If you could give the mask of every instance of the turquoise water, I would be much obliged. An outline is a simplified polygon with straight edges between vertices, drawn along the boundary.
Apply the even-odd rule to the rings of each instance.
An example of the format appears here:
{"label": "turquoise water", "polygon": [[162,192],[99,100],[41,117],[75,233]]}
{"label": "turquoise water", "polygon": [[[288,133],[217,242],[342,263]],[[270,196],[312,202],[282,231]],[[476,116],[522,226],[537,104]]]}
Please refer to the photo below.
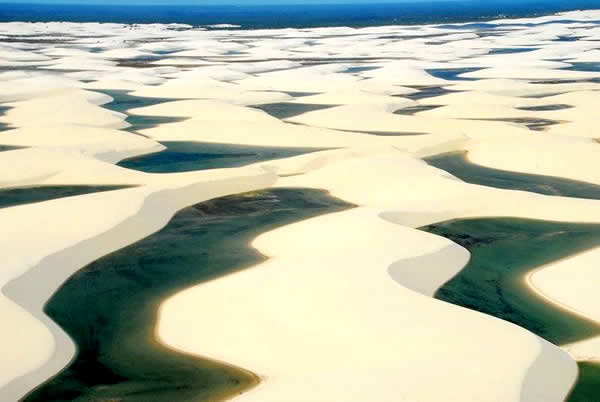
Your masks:
{"label": "turquoise water", "polygon": [[447,68],[445,69],[427,69],[426,72],[427,72],[435,77],[451,81],[472,81],[477,79],[472,78],[460,77],[461,74],[478,71],[483,68]]}
{"label": "turquoise water", "polygon": [[499,48],[493,49],[488,52],[489,55],[509,54],[518,53],[524,53],[532,51],[537,50],[537,48],[531,47],[525,47],[521,48]]}
{"label": "turquoise water", "polygon": [[[255,385],[258,378],[248,371],[216,362],[175,352],[160,345],[153,337],[157,309],[161,301],[184,289],[258,264],[267,258],[248,245],[257,235],[280,226],[312,217],[347,209],[352,206],[317,190],[291,189],[274,189],[224,197],[201,203],[178,212],[164,229],[136,243],[103,257],[73,274],[56,292],[46,305],[45,312],[71,336],[77,345],[79,353],[67,368],[23,400],[30,402],[78,400],[93,401],[179,402],[219,400]],[[202,323],[202,315],[195,318]]]}

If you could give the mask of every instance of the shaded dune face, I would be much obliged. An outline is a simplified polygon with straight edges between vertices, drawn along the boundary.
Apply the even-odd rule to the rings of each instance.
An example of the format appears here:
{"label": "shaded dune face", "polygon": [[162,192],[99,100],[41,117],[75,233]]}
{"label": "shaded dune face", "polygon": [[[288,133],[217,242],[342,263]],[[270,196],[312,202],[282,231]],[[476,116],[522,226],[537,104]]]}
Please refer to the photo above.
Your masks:
{"label": "shaded dune face", "polygon": [[[501,318],[527,329],[555,344],[562,345],[589,339],[600,335],[600,324],[564,309],[533,292],[526,282],[527,275],[540,266],[568,257],[600,245],[600,225],[558,223],[532,220],[497,218],[482,218],[450,221],[427,226],[421,229],[447,238],[469,250],[471,254],[471,260],[465,268],[436,292],[435,298]],[[425,159],[430,164],[444,170],[470,183],[508,189],[536,192],[540,194],[595,199],[600,199],[600,186],[588,183],[552,177],[499,170],[469,163],[464,152],[455,152]],[[580,367],[580,376],[569,398],[570,402],[588,401],[591,395],[597,392],[600,364],[581,362]]]}
{"label": "shaded dune face", "polygon": [[[129,127],[88,143],[48,141],[39,146],[62,152],[97,156],[125,155],[117,166],[158,175],[146,175],[106,166],[119,174],[133,174],[157,193],[193,186],[214,172],[180,173],[225,168],[234,168],[326,150],[341,151],[268,164],[269,174],[279,171],[277,186],[298,185],[217,198],[180,210],[163,229],[119,250],[114,250],[73,274],[48,301],[43,311],[77,344],[77,354],[66,368],[28,393],[24,401],[207,401],[231,399],[259,384],[259,375],[266,375],[267,401],[319,395],[309,382],[292,384],[289,366],[283,355],[264,371],[252,364],[241,367],[166,348],[155,332],[161,303],[190,287],[257,266],[268,258],[249,245],[262,233],[306,219],[353,208],[354,190],[376,220],[384,217],[388,207],[406,208],[407,216],[422,206],[426,223],[462,214],[432,212],[446,196],[426,188],[428,178],[439,179],[419,160],[425,155],[467,148],[473,143],[500,140],[511,135],[550,137],[565,144],[586,144],[568,136],[590,129],[594,109],[569,93],[579,91],[593,104],[600,79],[588,73],[600,71],[594,58],[600,24],[578,14],[578,18],[430,26],[411,26],[273,31],[213,31],[180,26],[76,25],[66,29],[59,24],[10,26],[31,34],[13,35],[2,31],[0,41],[17,46],[1,54],[0,87],[12,73],[65,75],[67,89],[117,87],[130,89],[91,89],[114,98],[100,107],[126,114]],[[600,246],[600,225],[507,218],[474,218],[442,221],[419,229],[444,237],[468,249],[472,258],[466,267],[437,290],[435,298],[511,322],[560,346],[600,336],[598,323],[549,302],[526,285],[527,276],[542,265]],[[600,201],[600,185],[580,181],[494,169],[469,163],[463,151],[427,157],[424,161],[473,185]],[[498,324],[498,338],[480,339],[484,351],[491,354],[507,328],[523,336],[512,352],[527,356],[540,340],[525,330],[418,296],[410,308],[423,315],[408,326],[424,339],[441,326],[430,305],[464,313],[456,326],[464,337],[473,317]],[[128,187],[105,185],[36,186],[0,190],[0,209],[12,206]],[[458,361],[469,371],[485,371],[467,382],[460,374],[440,386],[457,400],[470,383],[492,399],[514,385],[505,377],[501,385],[486,381],[501,374],[488,360]],[[50,113],[35,116],[58,125],[108,127],[90,93],[82,90],[60,122]],[[375,372],[383,366],[388,373],[406,363],[384,358],[343,374],[341,387],[370,391],[390,378]],[[551,345],[539,354],[560,361],[546,371],[511,362],[514,374],[569,378],[575,366],[564,351]],[[600,366],[593,362],[579,362],[580,376],[569,402],[595,401],[600,387]],[[423,390],[413,385],[432,373],[429,367],[410,367],[409,378],[400,380],[390,399],[421,400]],[[0,106],[0,121],[8,114],[26,127],[29,117],[16,111],[50,95],[36,88],[24,93],[15,88],[15,109]],[[468,104],[473,98],[503,102],[507,115],[486,106],[448,119],[440,108]],[[361,325],[387,305],[370,306],[351,295]],[[424,341],[418,360],[455,364],[442,349],[434,355]],[[200,99],[199,106],[163,105],[157,115],[137,115],[135,109]],[[397,331],[376,331],[376,339],[400,339],[396,353],[408,339],[404,328]],[[54,181],[85,177],[85,170],[75,163]],[[313,364],[334,363],[336,375],[340,366],[329,348]],[[339,378],[326,372],[323,388],[340,391]],[[325,344],[347,328],[333,326],[322,333]],[[380,257],[366,241],[364,247],[373,259],[365,268],[372,269]],[[366,348],[365,360],[375,355],[372,344],[356,342],[356,349]],[[333,281],[318,283],[326,288],[324,303],[330,303]],[[325,102],[289,98],[324,94]],[[306,319],[284,310],[276,319]],[[348,200],[337,199],[313,186],[348,196]],[[308,319],[302,330],[322,329]],[[467,356],[471,347],[462,345],[453,350]],[[227,303],[227,292],[222,292],[213,303]],[[169,203],[168,196],[141,200]],[[313,123],[308,116],[321,114],[323,123]],[[16,149],[2,144],[0,132],[0,152]],[[437,284],[449,279],[436,271]],[[527,377],[515,387],[530,387]],[[198,314],[190,318],[196,324],[204,319]],[[388,188],[401,190],[386,198]],[[335,106],[350,111],[336,115]],[[0,131],[14,126],[0,122]],[[10,283],[1,290],[10,297]],[[415,189],[403,191],[404,181]],[[493,217],[493,208],[480,210]],[[356,92],[344,98],[347,88]],[[565,129],[573,122],[583,125]]]}
{"label": "shaded dune face", "polygon": [[[563,345],[592,338],[600,335],[600,324],[564,309],[533,292],[526,282],[527,275],[540,266],[600,246],[600,225],[560,223],[530,220],[501,218],[482,218],[450,221],[423,227],[422,230],[445,237],[468,249],[472,256],[467,266],[436,292],[435,298],[506,320],[529,330],[554,344]],[[589,401],[589,396],[597,393],[600,374],[600,365],[592,362],[580,364],[580,376],[568,400],[572,402]]]}
{"label": "shaded dune face", "polygon": [[[427,226],[420,229],[445,237],[471,251],[471,261],[460,273],[437,291],[435,298],[498,317],[523,327],[557,345],[562,345],[592,338],[600,335],[600,324],[564,309],[534,293],[526,282],[526,276],[538,267],[573,255],[600,246],[600,225],[558,223],[529,220],[487,218],[450,221]],[[466,182],[500,188],[535,192],[540,194],[591,199],[600,199],[600,185],[553,177],[498,170],[470,163],[466,158],[466,152],[455,152],[426,158],[428,164],[447,171]],[[579,362],[579,377],[568,399],[569,402],[581,402],[594,400],[600,386],[600,364],[593,362]]]}
{"label": "shaded dune face", "polygon": [[188,287],[245,269],[264,261],[265,257],[249,246],[250,241],[262,232],[303,219],[347,209],[353,206],[318,190],[278,189],[260,191],[215,199],[180,210],[164,229],[132,245],[104,257],[80,270],[64,283],[46,305],[45,312],[62,327],[77,344],[78,352],[70,366],[30,394],[24,401],[74,400],[191,401],[218,400],[246,390],[257,383],[257,377],[244,369],[170,350],[157,342],[153,335],[157,311],[161,301]]}
{"label": "shaded dune face", "polygon": [[600,334],[600,325],[565,310],[533,293],[526,283],[525,278],[535,268],[598,246],[600,242],[600,225],[558,223],[519,219],[481,218],[450,221],[427,226],[421,230],[443,236],[468,249],[472,257],[468,265],[454,278],[437,291],[436,298],[493,315],[524,327],[556,344],[561,345],[587,339]]}

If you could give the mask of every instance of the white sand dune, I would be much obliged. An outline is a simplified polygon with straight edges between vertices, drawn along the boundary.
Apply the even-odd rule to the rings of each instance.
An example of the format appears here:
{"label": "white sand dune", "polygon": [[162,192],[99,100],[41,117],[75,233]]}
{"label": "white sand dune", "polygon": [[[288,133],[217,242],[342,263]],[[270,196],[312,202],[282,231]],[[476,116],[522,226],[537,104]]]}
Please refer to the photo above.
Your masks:
{"label": "white sand dune", "polygon": [[554,300],[579,313],[596,321],[600,322],[600,312],[597,301],[597,289],[594,282],[589,279],[594,277],[597,267],[596,263],[599,255],[600,249],[596,248],[591,250],[550,264],[532,274],[529,279],[530,284],[545,294],[551,295]]}
{"label": "white sand dune", "polygon": [[[140,130],[140,133],[158,141],[190,141],[267,146],[330,148],[369,146],[380,144],[393,145],[424,155],[457,149],[466,139],[462,131],[439,132],[434,135],[400,136],[380,136],[357,132],[345,132],[316,127],[286,123],[257,109],[211,100],[188,100],[163,103],[147,107],[132,109],[127,112],[136,115],[155,116],[174,115],[180,117],[188,117],[189,120],[161,125],[152,128]],[[393,120],[396,116],[381,110],[375,117],[388,116]],[[394,110],[400,106],[413,103],[403,101],[391,106],[389,110]],[[375,107],[384,108],[389,106],[375,104]],[[363,115],[365,124],[367,116]]]}
{"label": "white sand dune", "polygon": [[[118,129],[130,126],[125,120],[126,115],[121,113],[111,111],[103,108],[99,105],[109,102],[111,98],[102,94],[76,89],[64,91],[52,96],[38,97],[14,103],[5,103],[9,108],[0,118],[0,122],[16,127],[39,126],[62,124],[71,124]],[[35,120],[30,118],[36,116]]]}
{"label": "white sand dune", "polygon": [[47,126],[41,131],[40,126],[29,126],[10,130],[3,133],[0,139],[0,145],[23,147],[30,147],[43,148],[51,150],[57,150],[67,153],[79,153],[109,162],[115,163],[126,158],[163,150],[164,146],[140,136],[136,136],[114,129],[83,126],[71,124],[59,124],[61,125]]}
{"label": "white sand dune", "polygon": [[[399,283],[429,295],[467,262],[467,254],[441,238],[423,240],[431,235],[385,223],[383,219],[416,226],[454,217],[496,215],[504,208],[505,215],[555,219],[559,203],[573,205],[571,200],[512,191],[495,190],[465,184],[395,150],[378,154],[327,151],[333,162],[326,163],[320,155],[301,156],[305,172],[310,158],[322,160],[311,173],[279,180],[278,186],[327,188],[335,196],[367,207],[301,222],[261,235],[252,245],[272,259],[245,272],[190,289],[173,297],[163,304],[157,331],[163,341],[178,349],[227,361],[246,367],[263,368],[257,372],[265,377],[265,384],[238,400],[274,400],[288,388],[310,383],[312,400],[363,400],[368,397],[382,401],[395,390],[398,378],[430,378],[431,365],[466,360],[448,357],[462,348],[449,342],[472,342],[469,336],[495,323],[493,319],[475,316],[489,323],[469,321],[474,327],[459,336],[436,340],[435,336],[446,336],[444,322],[455,331],[453,314],[471,314],[461,309],[440,311],[438,317],[427,299],[414,295],[397,305],[393,302],[402,288],[387,292],[379,286],[389,286],[388,270]],[[480,388],[473,386],[469,368],[458,365],[440,371],[455,370],[462,373],[446,380],[435,378],[444,388],[428,387],[426,392],[418,381],[398,392],[406,399],[436,400],[456,391],[469,400],[520,400],[520,386],[512,390],[504,383],[502,396],[489,397],[489,380]],[[466,359],[481,369],[502,365],[503,351],[491,352],[481,343],[487,336],[479,337],[478,345],[485,348]],[[379,374],[369,376],[369,387],[349,386],[344,379],[360,377],[365,365]],[[524,400],[560,400],[565,396],[552,387]],[[269,366],[283,353],[291,363],[282,373],[270,375]],[[427,338],[428,350],[436,364],[422,354],[413,355],[414,344]],[[582,200],[578,212],[589,206],[585,219],[593,219],[600,203]],[[436,273],[426,277],[440,281],[433,284],[413,277],[416,267]],[[198,316],[215,318],[216,327],[190,326]],[[205,311],[206,303],[225,291],[228,295],[226,301]],[[405,325],[403,321],[415,311],[428,311],[417,320],[418,325]],[[535,370],[527,375],[531,382],[552,374]],[[364,355],[355,343],[359,338],[372,345]],[[398,343],[397,331],[408,337],[414,336],[416,340]],[[552,367],[566,357],[557,354],[546,368]],[[443,334],[427,329],[432,318]],[[527,372],[533,362],[528,358],[523,361],[522,372]],[[240,321],[245,329],[243,335],[232,328]],[[306,270],[320,272],[315,284]],[[560,218],[569,221],[578,217],[567,212]],[[445,263],[444,272],[436,268],[442,258]],[[285,400],[302,400],[305,396],[298,394]],[[401,175],[396,169],[411,171],[411,176]],[[477,207],[467,201],[474,199],[482,201]],[[360,307],[347,300],[362,299]],[[446,195],[442,198],[433,196],[430,191]],[[229,320],[217,320],[218,316],[227,316]],[[318,367],[311,363],[315,358],[320,362]],[[340,172],[355,172],[351,177]],[[397,178],[394,187],[389,177]],[[389,314],[394,314],[395,320],[389,321]],[[457,198],[449,201],[450,194]]]}
{"label": "white sand dune", "polygon": [[291,98],[285,94],[267,91],[243,91],[236,85],[205,78],[201,80],[174,79],[168,81],[162,85],[145,87],[132,93],[133,96],[148,97],[160,97],[182,99],[214,99],[236,104],[256,104],[283,101]]}
{"label": "white sand dune", "polygon": [[[256,168],[203,172],[193,175],[178,175],[179,179],[137,188],[86,195],[3,209],[0,213],[3,224],[0,234],[2,253],[7,256],[0,279],[3,288],[11,290],[11,300],[2,295],[0,315],[8,322],[19,322],[19,331],[4,331],[1,337],[0,348],[2,355],[15,364],[1,366],[0,375],[3,399],[16,400],[64,367],[73,356],[74,346],[67,336],[42,313],[46,301],[60,284],[81,267],[110,252],[139,240],[163,227],[176,211],[190,204],[225,195],[262,188],[273,182],[273,175]],[[38,279],[33,283],[12,285],[8,282],[26,274],[33,275]],[[78,222],[60,236],[56,236],[56,229],[67,222]]]}
{"label": "white sand dune", "polygon": [[[411,291],[391,280],[387,268],[393,264],[397,269],[408,258],[431,260],[428,256],[448,246],[448,241],[382,221],[374,210],[361,208],[290,225],[262,235],[253,241],[253,246],[270,257],[269,261],[246,271],[181,292],[163,303],[157,328],[157,336],[169,346],[190,353],[211,357],[254,369],[265,380],[257,388],[235,399],[242,401],[304,401],[308,398],[315,401],[416,400],[430,401],[447,399],[450,394],[468,400],[520,400],[524,376],[546,346],[539,340],[518,328],[495,319],[434,301]],[[538,392],[530,401],[561,400],[574,374],[574,368],[565,355],[555,349],[547,355],[548,365],[528,375],[546,378],[555,370],[565,375]],[[502,332],[504,347],[520,352],[507,355],[488,342]],[[452,258],[445,252],[446,264],[457,268],[465,263],[465,252]],[[199,316],[214,324],[208,327],[191,318]],[[500,377],[492,374],[498,367],[504,374]],[[288,392],[292,389],[307,389],[308,395],[303,392]]]}
{"label": "white sand dune", "polygon": [[[469,147],[468,158],[474,163],[498,169],[561,177],[593,183],[600,184],[600,144],[590,141],[583,142],[567,137],[555,137],[549,136],[543,137],[539,134],[526,137],[477,143]],[[511,154],[510,160],[501,155]]]}
{"label": "white sand dune", "polygon": [[[600,223],[600,201],[543,195],[467,184],[419,159],[448,151],[466,151],[470,162],[493,168],[558,177],[600,184],[598,117],[599,72],[564,69],[579,61],[597,62],[598,10],[527,19],[493,21],[485,35],[472,25],[258,30],[202,30],[183,25],[148,24],[0,23],[0,35],[12,39],[0,47],[0,65],[14,69],[0,73],[0,123],[9,127],[0,133],[0,145],[28,148],[0,152],[0,189],[64,185],[120,185],[133,187],[0,209],[0,254],[4,258],[0,274],[0,318],[14,329],[0,334],[0,400],[15,401],[69,364],[76,346],[43,312],[43,305],[64,280],[88,263],[159,230],[181,208],[220,196],[272,187],[319,188],[357,207],[343,212],[312,218],[260,234],[250,245],[270,259],[252,268],[182,291],[162,303],[155,336],[166,346],[188,353],[222,360],[259,374],[262,383],[234,399],[248,401],[414,401],[547,402],[564,400],[577,377],[575,360],[600,359],[600,337],[560,348],[511,323],[432,299],[436,290],[466,266],[469,252],[450,241],[414,228],[450,219],[477,217],[518,217],[556,221]],[[181,173],[150,174],[114,166],[122,159],[165,149],[160,141],[189,141],[245,145],[313,148],[315,152],[240,168]],[[540,268],[528,279],[531,287],[543,297],[598,321],[596,249]],[[142,136],[124,131],[127,115],[101,107],[112,100],[100,90],[127,90],[133,96],[174,100],[146,107],[130,107],[128,115],[186,118],[138,131]],[[333,105],[280,120],[253,106],[273,103]],[[560,122],[537,132],[515,119],[545,119]],[[433,70],[461,69],[457,78]],[[440,106],[422,111],[413,107]]]}

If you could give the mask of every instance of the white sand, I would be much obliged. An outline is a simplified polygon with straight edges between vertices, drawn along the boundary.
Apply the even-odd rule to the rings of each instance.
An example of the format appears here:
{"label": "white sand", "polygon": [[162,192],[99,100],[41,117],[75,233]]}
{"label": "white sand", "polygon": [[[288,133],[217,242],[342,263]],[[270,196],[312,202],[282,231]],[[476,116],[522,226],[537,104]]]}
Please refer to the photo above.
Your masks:
{"label": "white sand", "polygon": [[552,263],[537,271],[530,276],[530,284],[543,293],[549,295],[557,302],[580,314],[600,322],[600,310],[597,301],[597,287],[595,281],[590,279],[595,277],[597,269],[597,263],[600,252],[599,247],[586,252]]}
{"label": "white sand", "polygon": [[[170,182],[131,189],[72,197],[0,210],[3,227],[0,233],[2,253],[7,256],[0,280],[3,286],[26,273],[36,278],[35,292],[12,291],[9,296],[16,297],[19,304],[26,306],[26,313],[3,296],[0,313],[7,322],[23,322],[18,331],[4,331],[0,341],[1,354],[16,364],[1,365],[0,376],[5,400],[15,400],[62,368],[72,357],[74,348],[67,336],[42,313],[44,304],[58,286],[74,272],[103,255],[139,240],[163,227],[175,212],[183,207],[211,198],[264,187],[273,181],[272,175],[263,173],[255,169],[237,169],[236,173],[229,171],[213,171],[184,176]],[[56,229],[68,222],[78,222],[58,237]],[[38,320],[48,326],[54,337],[50,336]],[[11,285],[4,289],[18,289],[21,284]],[[37,245],[33,250],[31,244]],[[18,377],[27,373],[26,377]]]}
{"label": "white sand", "polygon": [[[15,328],[0,335],[0,400],[14,401],[64,367],[74,355],[74,344],[42,311],[43,305],[64,280],[90,262],[159,230],[178,209],[215,197],[273,186],[323,189],[357,208],[302,221],[258,235],[251,245],[270,259],[255,267],[180,292],[163,302],[155,331],[161,342],[183,352],[219,359],[257,373],[264,381],[235,400],[258,401],[419,401],[544,402],[564,400],[577,375],[574,359],[599,359],[600,337],[564,347],[567,352],[512,324],[430,298],[435,291],[464,267],[470,254],[451,241],[413,229],[426,224],[457,218],[499,216],[600,223],[600,201],[555,197],[467,184],[422,162],[419,157],[465,149],[471,162],[496,168],[600,183],[597,100],[600,73],[564,70],[573,61],[598,61],[597,44],[600,28],[588,26],[600,13],[588,11],[517,21],[533,25],[507,25],[501,20],[495,36],[481,36],[470,26],[452,29],[435,26],[209,31],[157,24],[2,23],[0,36],[24,35],[50,40],[68,35],[74,42],[36,44],[13,42],[0,46],[2,64],[19,70],[0,73],[1,121],[12,128],[0,133],[0,144],[30,148],[0,152],[0,188],[52,185],[134,185],[138,187],[0,209],[0,254],[6,258],[0,273],[0,318]],[[172,140],[265,146],[308,147],[327,150],[241,168],[170,174],[147,174],[114,166],[121,159],[164,149],[158,142]],[[593,285],[598,279],[593,267],[598,249],[538,269],[529,282],[540,294],[593,320],[600,317]],[[188,118],[140,131],[145,137],[125,132],[125,115],[102,108],[111,98],[92,90],[121,89],[143,97],[173,98],[177,101],[128,110],[129,114]],[[278,102],[337,105],[281,120],[250,106]],[[547,119],[561,121],[540,134],[523,125],[489,119]],[[483,67],[461,75],[461,81],[436,77],[433,69]],[[462,92],[414,100],[406,98],[427,86]],[[397,110],[420,105],[442,106],[412,115],[393,114]],[[143,70],[119,65],[117,61],[153,62]],[[494,49],[534,48],[522,53],[489,54]],[[547,111],[521,109],[561,104],[571,108]],[[585,37],[573,42],[556,42],[560,36]],[[360,72],[349,67],[374,67]],[[538,83],[542,80],[577,80]],[[312,58],[320,63],[305,65]]]}
{"label": "white sand", "polygon": [[[386,268],[393,263],[397,269],[404,259],[427,255],[447,245],[447,241],[382,221],[375,210],[362,208],[313,219],[274,230],[255,239],[252,245],[272,259],[257,267],[182,292],[163,303],[157,330],[162,341],[177,349],[253,368],[265,380],[259,387],[236,399],[246,401],[304,401],[308,398],[315,401],[414,400],[447,400],[450,394],[465,400],[520,400],[523,376],[541,352],[542,342],[521,329],[492,318],[438,302],[408,290],[391,280]],[[565,355],[554,349],[548,365],[533,375],[545,375],[563,366],[570,374],[538,391],[537,396],[527,401],[561,400],[572,376],[572,367]],[[510,350],[520,350],[517,354],[497,353],[491,343],[501,332],[503,347]],[[464,253],[459,260],[448,258],[447,265],[464,263]],[[208,326],[191,318],[200,316],[212,325]],[[303,392],[288,392],[293,389],[306,389],[310,396]],[[499,376],[493,374],[498,368],[503,374]]]}

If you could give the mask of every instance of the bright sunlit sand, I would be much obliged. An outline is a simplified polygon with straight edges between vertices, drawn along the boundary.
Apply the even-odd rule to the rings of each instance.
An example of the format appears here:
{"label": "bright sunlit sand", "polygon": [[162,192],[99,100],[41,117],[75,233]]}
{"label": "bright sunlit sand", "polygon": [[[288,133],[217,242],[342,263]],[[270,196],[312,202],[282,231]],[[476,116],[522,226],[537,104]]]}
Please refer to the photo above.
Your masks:
{"label": "bright sunlit sand", "polygon": [[[597,288],[599,241],[594,234],[600,222],[600,113],[600,11],[588,10],[539,17],[441,24],[423,21],[416,25],[294,27],[218,25],[31,22],[0,22],[0,186],[0,317],[7,327],[0,335],[0,400],[194,401],[199,400],[280,401],[530,402],[585,401],[600,390],[600,314]],[[536,307],[513,310],[503,293],[560,315],[560,323],[578,320],[568,342],[557,341],[558,328],[536,326]],[[481,252],[517,253],[530,247],[526,268],[507,263],[500,279],[479,269]],[[499,298],[479,301],[472,295],[489,285]]]}

